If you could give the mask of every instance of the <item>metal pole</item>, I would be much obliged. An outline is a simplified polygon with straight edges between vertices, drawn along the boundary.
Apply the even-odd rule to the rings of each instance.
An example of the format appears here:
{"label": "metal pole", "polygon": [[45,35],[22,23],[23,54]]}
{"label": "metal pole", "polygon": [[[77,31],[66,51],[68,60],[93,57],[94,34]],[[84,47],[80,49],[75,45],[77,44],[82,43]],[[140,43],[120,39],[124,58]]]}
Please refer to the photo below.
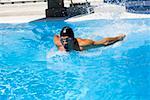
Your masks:
{"label": "metal pole", "polygon": [[73,4],[73,1],[71,0],[71,4]]}

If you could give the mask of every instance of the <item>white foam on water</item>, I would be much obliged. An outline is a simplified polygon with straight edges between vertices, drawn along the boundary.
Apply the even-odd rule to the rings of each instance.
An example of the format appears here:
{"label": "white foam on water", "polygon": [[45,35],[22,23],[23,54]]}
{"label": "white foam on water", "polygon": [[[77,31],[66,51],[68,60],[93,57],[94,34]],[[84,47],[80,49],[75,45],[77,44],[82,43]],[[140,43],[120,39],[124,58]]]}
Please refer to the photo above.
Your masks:
{"label": "white foam on water", "polygon": [[88,88],[84,86],[83,87],[79,86],[81,87],[75,87],[79,89],[81,93],[76,95],[75,94],[73,91],[68,91],[65,95],[65,100],[71,100],[75,98],[77,99],[75,100],[80,100],[85,97],[89,89],[90,88]]}
{"label": "white foam on water", "polygon": [[51,51],[48,51],[46,58],[49,59],[58,55],[59,56],[67,56],[69,54],[67,52],[63,51],[59,51],[55,48],[57,47],[53,47],[49,50]]}
{"label": "white foam on water", "polygon": [[94,29],[92,30],[96,30],[92,33],[90,34],[93,36],[99,36],[104,38],[107,37],[112,37],[116,36],[120,34],[124,34],[127,35],[131,33],[136,33],[134,32],[139,33],[145,31],[150,31],[150,29],[148,25],[147,26],[145,22],[141,23],[140,24],[140,25],[136,23],[129,23],[125,21],[119,21],[117,22],[113,22],[115,23],[105,25],[102,27]]}
{"label": "white foam on water", "polygon": [[[93,57],[100,56],[102,53],[104,49],[105,48],[99,47],[101,48],[97,48],[95,51],[95,48],[91,49],[92,50],[88,50],[78,53],[81,55],[79,56],[89,57]],[[93,54],[93,52],[94,52],[94,53]]]}

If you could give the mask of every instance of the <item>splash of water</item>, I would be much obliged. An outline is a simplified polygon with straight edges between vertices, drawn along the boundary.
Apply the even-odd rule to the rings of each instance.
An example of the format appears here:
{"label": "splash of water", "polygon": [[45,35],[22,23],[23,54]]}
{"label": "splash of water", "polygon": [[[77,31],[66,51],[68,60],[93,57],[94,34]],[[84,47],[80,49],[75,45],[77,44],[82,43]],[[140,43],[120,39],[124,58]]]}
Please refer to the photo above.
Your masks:
{"label": "splash of water", "polygon": [[104,3],[100,3],[95,6],[97,7],[94,7],[94,13],[92,14],[85,15],[73,17],[66,20],[64,21],[69,22],[74,22],[88,20],[104,19],[113,19],[111,20],[126,19],[141,18],[150,18],[150,15],[148,14],[135,14],[126,12],[126,9],[124,5],[125,5],[126,0],[121,0],[122,1],[120,2],[117,0],[116,1],[120,4],[116,5],[108,4]]}

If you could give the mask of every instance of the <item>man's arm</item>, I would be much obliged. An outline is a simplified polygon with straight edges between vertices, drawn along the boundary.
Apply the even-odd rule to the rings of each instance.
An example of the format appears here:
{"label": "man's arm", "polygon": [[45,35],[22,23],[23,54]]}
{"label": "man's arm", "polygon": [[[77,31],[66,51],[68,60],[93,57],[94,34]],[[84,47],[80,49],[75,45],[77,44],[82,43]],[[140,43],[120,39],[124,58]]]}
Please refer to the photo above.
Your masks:
{"label": "man's arm", "polygon": [[101,45],[102,46],[106,46],[116,43],[117,41],[124,40],[122,39],[126,36],[123,34],[118,35],[120,36],[112,37],[105,38],[103,39],[98,41],[94,41],[94,45],[97,46]]}
{"label": "man's arm", "polygon": [[94,41],[89,39],[81,39],[79,38],[77,39],[80,47],[83,47],[83,49],[95,48],[101,46],[107,46],[112,44],[123,39],[125,36],[124,34],[120,34],[119,36],[113,37],[104,38],[104,39],[98,41]]}
{"label": "man's arm", "polygon": [[77,40],[79,44],[79,46],[83,47],[86,46],[90,46],[94,44],[94,41],[89,39],[85,39],[77,38]]}

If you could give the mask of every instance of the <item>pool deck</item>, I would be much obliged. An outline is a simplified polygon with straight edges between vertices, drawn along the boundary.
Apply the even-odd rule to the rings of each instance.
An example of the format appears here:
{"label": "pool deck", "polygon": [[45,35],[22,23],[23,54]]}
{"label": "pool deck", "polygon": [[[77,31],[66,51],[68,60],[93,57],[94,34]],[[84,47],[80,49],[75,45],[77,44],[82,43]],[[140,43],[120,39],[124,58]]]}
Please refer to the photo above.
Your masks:
{"label": "pool deck", "polygon": [[0,5],[0,23],[21,23],[28,22],[42,18],[45,18],[45,9],[47,9],[47,3],[45,2],[42,2],[38,3],[32,3],[16,4],[8,4]]}
{"label": "pool deck", "polygon": [[[35,3],[31,3],[15,4],[8,4],[0,5],[0,23],[24,23],[36,20],[43,18],[45,18],[45,9],[47,9],[47,3],[45,2],[39,2]],[[66,21],[76,21],[87,20],[100,19],[104,19],[121,18],[150,18],[150,14],[137,14],[127,13],[123,7],[115,5],[109,4],[105,4],[100,1],[96,0],[95,2],[91,2],[92,6],[93,5],[98,7],[93,8],[95,9],[95,13],[93,14],[86,15],[82,16],[78,16],[67,19]],[[68,6],[69,4],[69,2],[67,0],[65,3],[65,6]]]}

